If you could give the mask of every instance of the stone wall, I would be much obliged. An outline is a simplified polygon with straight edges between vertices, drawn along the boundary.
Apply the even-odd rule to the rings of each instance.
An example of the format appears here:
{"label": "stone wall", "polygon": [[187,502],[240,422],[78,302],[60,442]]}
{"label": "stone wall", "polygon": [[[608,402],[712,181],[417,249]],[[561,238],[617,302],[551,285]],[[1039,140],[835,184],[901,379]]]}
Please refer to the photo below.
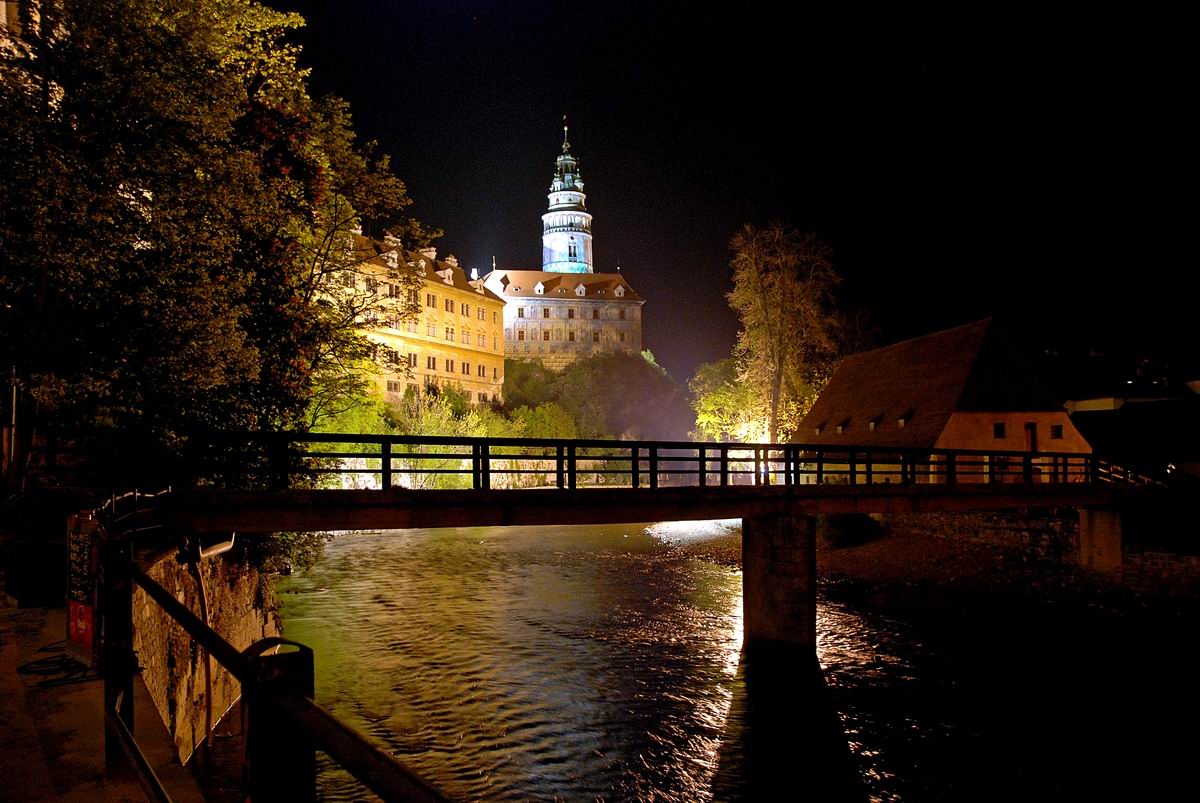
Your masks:
{"label": "stone wall", "polygon": [[[195,747],[204,739],[206,713],[204,671],[200,648],[142,589],[136,587],[134,598],[134,645],[143,677],[161,717],[175,743],[181,761],[187,763]],[[257,570],[218,557],[205,560],[200,565],[207,595],[211,627],[241,651],[257,640],[280,634],[280,622],[275,612],[273,592]],[[155,566],[148,574],[198,616],[200,612],[199,595],[194,578],[187,566],[168,558]],[[214,660],[212,675],[213,698],[212,715],[214,724],[239,700],[240,684]]]}
{"label": "stone wall", "polygon": [[1122,584],[1134,589],[1147,592],[1192,596],[1200,596],[1200,556],[1147,550],[1134,546],[1124,550],[1121,574]]}
{"label": "stone wall", "polygon": [[1074,508],[1031,511],[1027,514],[1013,513],[947,513],[891,514],[883,517],[883,523],[890,528],[929,536],[968,540],[997,546],[1021,549],[1033,558],[1059,562],[1073,562],[1078,552],[1078,514]]}

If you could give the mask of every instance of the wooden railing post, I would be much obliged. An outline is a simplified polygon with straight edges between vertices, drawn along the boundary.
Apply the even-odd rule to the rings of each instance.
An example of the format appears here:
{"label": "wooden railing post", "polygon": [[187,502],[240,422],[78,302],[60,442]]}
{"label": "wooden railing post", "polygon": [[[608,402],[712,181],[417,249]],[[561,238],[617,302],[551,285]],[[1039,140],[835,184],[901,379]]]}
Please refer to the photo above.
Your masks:
{"label": "wooden railing post", "polygon": [[824,481],[824,451],[819,449],[818,448],[816,455],[816,484],[821,485]]}
{"label": "wooden railing post", "polygon": [[753,451],[754,455],[754,476],[753,485],[757,486],[760,485],[762,455],[761,451],[758,447],[754,447]]}
{"label": "wooden railing post", "polygon": [[106,771],[111,772],[128,765],[121,739],[107,719],[115,714],[131,733],[133,729],[133,683],[138,663],[133,648],[133,599],[132,556],[128,538],[122,537],[110,538],[99,545],[98,577],[102,640],[101,649],[101,669],[104,680],[104,709],[106,720],[104,745]]}
{"label": "wooden railing post", "polygon": [[560,489],[565,488],[566,480],[566,472],[564,462],[564,446],[558,445],[556,448],[556,455],[555,459],[556,465],[556,487]]}
{"label": "wooden railing post", "polygon": [[866,484],[870,485],[873,484],[873,458],[870,450],[864,451],[864,463]]}
{"label": "wooden railing post", "polygon": [[849,481],[851,485],[857,485],[857,470],[856,453],[854,450],[850,450],[847,454]]}
{"label": "wooden railing post", "polygon": [[481,483],[482,490],[491,490],[490,473],[490,445],[485,442],[480,444]]}
{"label": "wooden railing post", "polygon": [[267,456],[269,473],[268,485],[271,490],[286,490],[289,486],[289,457],[288,450],[289,442],[286,433],[273,433],[268,437],[267,446],[268,452]]}
{"label": "wooden railing post", "polygon": [[952,485],[956,483],[956,475],[957,471],[956,462],[956,454],[951,452],[944,455],[945,461],[945,484]]}
{"label": "wooden railing post", "polygon": [[635,446],[631,448],[631,484],[632,488],[636,489],[640,487],[640,448]]}
{"label": "wooden railing post", "polygon": [[568,487],[574,490],[577,486],[577,467],[576,446],[570,443],[567,448],[567,469]]}
{"label": "wooden railing post", "polygon": [[698,447],[698,485],[703,488],[706,484],[706,457],[707,451],[705,447]]}
{"label": "wooden railing post", "polygon": [[1023,457],[1023,479],[1025,484],[1032,484],[1033,480],[1033,473],[1032,454],[1026,453]]}
{"label": "wooden railing post", "polygon": [[649,465],[649,487],[653,489],[658,489],[658,447],[653,445],[648,447]]}
{"label": "wooden railing post", "polygon": [[381,488],[386,490],[390,488],[392,484],[391,442],[385,439],[381,443]]}
{"label": "wooden railing post", "polygon": [[720,460],[720,485],[724,487],[728,486],[729,482],[728,455],[728,447],[723,445],[720,448],[719,458]]}
{"label": "wooden railing post", "polygon": [[[316,771],[315,748],[312,739],[295,726],[272,702],[271,693],[294,693],[312,699],[314,690],[313,652],[309,647],[280,639],[266,639],[251,646],[245,653],[251,662],[253,681],[244,691],[248,716],[246,743],[249,794],[252,801],[267,800],[312,801],[316,799]],[[279,643],[297,647],[296,651],[269,655],[256,652]]]}
{"label": "wooden railing post", "polygon": [[471,463],[472,489],[479,490],[482,486],[482,475],[480,455],[480,444],[476,443],[471,443]]}

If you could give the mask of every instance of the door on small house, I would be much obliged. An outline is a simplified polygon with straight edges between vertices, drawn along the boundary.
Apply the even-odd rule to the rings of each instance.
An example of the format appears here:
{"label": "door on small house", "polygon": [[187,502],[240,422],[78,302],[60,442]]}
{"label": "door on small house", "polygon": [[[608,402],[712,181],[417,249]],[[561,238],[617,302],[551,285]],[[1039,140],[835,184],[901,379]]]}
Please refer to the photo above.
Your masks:
{"label": "door on small house", "polygon": [[[1038,448],[1037,426],[1036,422],[1026,422],[1024,425],[1024,443],[1025,451],[1030,453],[1037,452]],[[1026,481],[1041,482],[1041,472],[1039,467],[1034,463],[1031,467],[1031,474],[1027,476]]]}

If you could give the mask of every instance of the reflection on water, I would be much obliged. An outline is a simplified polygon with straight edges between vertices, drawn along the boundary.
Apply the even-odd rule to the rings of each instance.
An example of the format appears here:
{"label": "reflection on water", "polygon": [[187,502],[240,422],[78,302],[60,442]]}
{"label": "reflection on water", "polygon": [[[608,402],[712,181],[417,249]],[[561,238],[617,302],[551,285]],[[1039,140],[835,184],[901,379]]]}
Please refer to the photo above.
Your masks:
{"label": "reflection on water", "polygon": [[[657,528],[652,536],[641,526],[430,530],[341,535],[316,570],[280,582],[287,635],[316,649],[317,698],[459,799],[632,799],[678,801],[750,799],[837,799],[862,793],[845,779],[857,773],[872,801],[908,800],[1181,799],[1194,740],[1170,736],[1198,713],[1183,624],[1074,606],[1026,606],[988,597],[931,609],[874,594],[823,589],[818,610],[820,672],[809,656],[741,655],[741,571],[698,556],[697,540],[730,538],[729,523]],[[363,789],[337,768],[325,766],[320,780],[325,799],[364,799]]]}

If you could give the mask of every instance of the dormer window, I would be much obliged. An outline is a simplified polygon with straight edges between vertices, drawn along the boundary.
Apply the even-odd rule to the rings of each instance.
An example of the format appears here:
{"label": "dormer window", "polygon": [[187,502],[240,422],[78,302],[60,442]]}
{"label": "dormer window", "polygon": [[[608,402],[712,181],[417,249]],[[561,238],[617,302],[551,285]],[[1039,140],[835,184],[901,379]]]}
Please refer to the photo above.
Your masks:
{"label": "dormer window", "polygon": [[845,419],[836,426],[836,430],[837,434],[841,434],[845,432],[849,427],[850,423],[850,419]]}
{"label": "dormer window", "polygon": [[617,286],[614,291],[614,295],[619,298],[624,296],[625,291],[623,286]]}
{"label": "dormer window", "polygon": [[868,430],[872,432],[876,431],[882,420],[882,416],[878,416],[874,419],[868,422]]}
{"label": "dormer window", "polygon": [[575,289],[575,294],[579,297],[583,297],[586,292],[586,287],[582,284],[577,285]]}
{"label": "dormer window", "polygon": [[821,435],[825,428],[827,422],[821,422],[814,427],[814,435]]}
{"label": "dormer window", "polygon": [[898,428],[903,428],[911,421],[915,411],[909,410],[898,417],[897,422]]}
{"label": "dormer window", "polygon": [[535,294],[540,295],[544,294],[545,288],[543,282],[539,282],[535,285],[534,290]]}

